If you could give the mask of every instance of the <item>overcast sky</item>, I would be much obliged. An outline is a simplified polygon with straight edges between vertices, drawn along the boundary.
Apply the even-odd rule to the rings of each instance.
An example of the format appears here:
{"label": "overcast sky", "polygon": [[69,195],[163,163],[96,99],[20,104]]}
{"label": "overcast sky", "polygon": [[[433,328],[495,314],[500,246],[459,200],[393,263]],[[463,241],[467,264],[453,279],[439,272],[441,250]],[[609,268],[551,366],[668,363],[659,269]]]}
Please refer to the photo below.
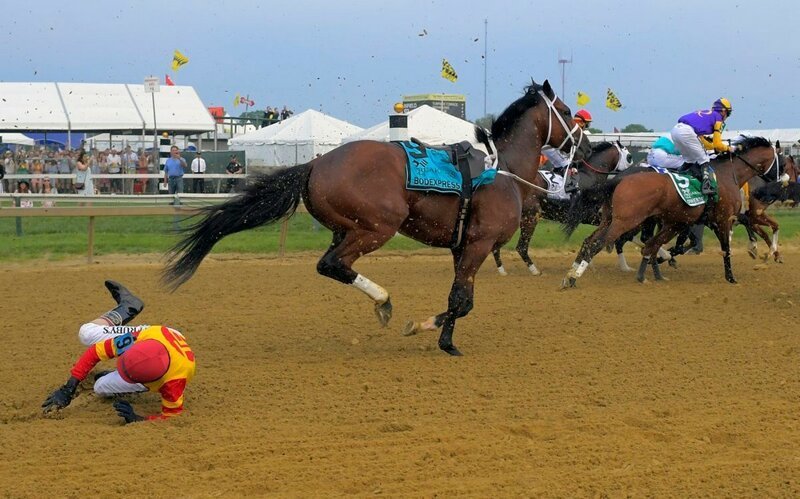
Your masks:
{"label": "overcast sky", "polygon": [[[710,106],[716,97],[729,96],[735,110],[728,124],[731,129],[800,127],[797,90],[800,77],[800,9],[795,1],[591,1],[470,1],[294,0],[290,2],[200,1],[19,1],[4,4],[0,41],[3,62],[2,81],[52,81],[140,83],[145,76],[171,74],[176,83],[194,86],[206,105],[222,105],[234,116],[244,110],[231,105],[236,94],[249,94],[258,108],[287,105],[297,112],[312,108],[365,127],[381,122],[404,93],[465,93],[469,120],[484,115],[484,19],[488,19],[488,113],[499,113],[519,95],[532,76],[538,83],[548,78],[560,94],[561,80],[558,53],[574,62],[567,66],[566,103],[575,111],[575,92],[581,90],[592,98],[587,108],[593,113],[597,127],[607,130],[637,122],[660,131],[670,128],[682,114]],[[460,77],[455,84],[440,77],[441,58],[449,59]],[[604,107],[606,88],[612,88],[625,107],[616,113]],[[176,48],[191,61],[174,73],[169,67]]]}

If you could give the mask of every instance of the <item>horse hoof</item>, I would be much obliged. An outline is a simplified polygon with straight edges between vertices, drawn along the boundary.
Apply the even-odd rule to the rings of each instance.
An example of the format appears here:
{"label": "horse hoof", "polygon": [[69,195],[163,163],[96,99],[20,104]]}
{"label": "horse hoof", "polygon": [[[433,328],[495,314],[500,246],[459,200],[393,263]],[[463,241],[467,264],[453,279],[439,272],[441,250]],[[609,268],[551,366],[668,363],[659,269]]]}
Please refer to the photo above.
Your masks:
{"label": "horse hoof", "polygon": [[498,273],[502,276],[507,276],[508,274],[503,265],[497,267],[497,269]]}
{"label": "horse hoof", "polygon": [[783,261],[782,256],[775,252],[774,259],[776,263],[783,263]]}
{"label": "horse hoof", "polygon": [[623,272],[634,272],[635,270],[635,269],[631,267],[626,265],[627,266],[620,266],[620,270]]}
{"label": "horse hoof", "polygon": [[375,306],[375,313],[382,327],[387,327],[392,315],[392,305],[390,299],[387,299],[385,303],[380,304],[376,303]]}
{"label": "horse hoof", "polygon": [[645,276],[641,275],[642,276],[637,276],[636,279],[638,282],[643,284],[643,283],[647,282],[647,280]]}
{"label": "horse hoof", "polygon": [[757,259],[758,255],[756,250],[753,248],[749,249],[748,250],[748,255],[753,259]]}
{"label": "horse hoof", "polygon": [[463,355],[454,345],[450,344],[451,345],[440,345],[440,349],[452,356],[463,356]]}
{"label": "horse hoof", "polygon": [[402,335],[406,337],[416,335],[420,330],[420,324],[414,321],[408,321],[403,328]]}
{"label": "horse hoof", "polygon": [[530,272],[533,276],[538,276],[542,274],[542,272],[533,264],[532,264],[528,266],[528,268]]}
{"label": "horse hoof", "polygon": [[560,289],[563,290],[576,287],[576,278],[572,277],[565,277],[562,281]]}
{"label": "horse hoof", "polygon": [[676,259],[673,257],[668,260],[668,265],[673,268],[677,269],[678,268],[678,264]]}
{"label": "horse hoof", "polygon": [[726,279],[729,283],[733,284],[737,284],[737,280],[732,276],[728,277],[726,277]]}

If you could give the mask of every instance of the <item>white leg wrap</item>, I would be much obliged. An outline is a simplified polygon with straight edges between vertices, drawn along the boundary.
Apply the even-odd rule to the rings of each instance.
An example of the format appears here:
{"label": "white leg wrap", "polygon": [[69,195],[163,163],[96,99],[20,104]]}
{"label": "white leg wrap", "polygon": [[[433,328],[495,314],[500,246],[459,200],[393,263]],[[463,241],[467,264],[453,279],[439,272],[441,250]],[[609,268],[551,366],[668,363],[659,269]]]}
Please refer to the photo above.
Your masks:
{"label": "white leg wrap", "polygon": [[627,263],[624,253],[619,253],[618,256],[618,266],[620,270],[627,271],[631,270],[631,269]]}
{"label": "white leg wrap", "polygon": [[505,276],[507,275],[507,271],[505,269],[502,265],[497,268],[498,272],[501,276]]}
{"label": "white leg wrap", "polygon": [[657,256],[662,258],[663,259],[668,260],[672,256],[662,247],[661,246],[658,250]]}
{"label": "white leg wrap", "polygon": [[773,233],[772,237],[772,241],[771,250],[773,253],[777,252],[778,248],[778,230],[777,230]]}
{"label": "white leg wrap", "polygon": [[575,277],[579,279],[588,267],[590,262],[583,260],[577,267],[575,270]]}
{"label": "white leg wrap", "polygon": [[536,276],[541,275],[541,271],[536,267],[534,263],[531,263],[528,268],[531,273]]}
{"label": "white leg wrap", "polygon": [[94,385],[94,390],[96,394],[100,396],[109,397],[118,394],[142,392],[148,391],[147,387],[138,383],[129,383],[122,379],[117,370],[103,376],[96,381]]}
{"label": "white leg wrap", "polygon": [[387,302],[389,295],[385,289],[359,274],[358,274],[352,285],[372,298],[375,302],[382,303]]}
{"label": "white leg wrap", "polygon": [[748,245],[749,249],[753,250],[754,252],[757,248],[757,241],[753,240],[748,241]]}

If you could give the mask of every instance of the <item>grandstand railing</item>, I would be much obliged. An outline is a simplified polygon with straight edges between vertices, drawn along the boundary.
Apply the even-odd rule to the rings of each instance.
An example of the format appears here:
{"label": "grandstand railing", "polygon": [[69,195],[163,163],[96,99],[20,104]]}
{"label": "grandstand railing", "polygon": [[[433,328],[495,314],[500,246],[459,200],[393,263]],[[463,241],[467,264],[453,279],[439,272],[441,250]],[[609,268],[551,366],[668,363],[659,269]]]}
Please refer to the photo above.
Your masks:
{"label": "grandstand railing", "polygon": [[[87,234],[87,263],[94,263],[94,240],[95,218],[107,216],[174,216],[176,228],[181,219],[197,214],[202,207],[229,199],[238,194],[195,194],[191,193],[150,195],[146,194],[126,195],[99,195],[89,196],[69,194],[2,193],[0,197],[0,218],[16,218],[16,236],[23,237],[22,219],[30,217],[88,217]],[[66,200],[79,203],[84,206],[25,206],[27,202],[40,201],[44,203],[57,200]],[[289,223],[285,219],[281,225],[279,240],[279,256],[284,256]],[[140,206],[106,206],[109,204],[136,204]],[[303,213],[307,212],[301,202],[297,211]],[[10,200],[11,207],[3,207],[3,200]]]}
{"label": "grandstand railing", "polygon": [[[220,193],[222,181],[229,179],[245,181],[248,177],[243,174],[205,174],[185,173],[182,178],[189,179],[199,179],[216,180],[216,193]],[[76,180],[76,173],[64,174],[46,174],[16,173],[14,174],[8,174],[3,177],[4,180],[16,181],[23,180],[29,181],[33,179],[63,179]],[[133,173],[123,174],[92,174],[92,180],[115,179],[150,180],[148,179],[164,180],[164,174],[148,173]],[[103,196],[108,194],[97,194],[97,196]]]}

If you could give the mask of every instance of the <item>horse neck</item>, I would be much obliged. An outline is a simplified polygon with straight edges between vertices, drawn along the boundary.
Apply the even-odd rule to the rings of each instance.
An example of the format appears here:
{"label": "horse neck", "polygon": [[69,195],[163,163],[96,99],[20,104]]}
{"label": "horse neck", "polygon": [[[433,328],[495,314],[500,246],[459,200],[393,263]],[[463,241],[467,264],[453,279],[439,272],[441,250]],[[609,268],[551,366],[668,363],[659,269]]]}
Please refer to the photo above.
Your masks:
{"label": "horse neck", "polygon": [[539,159],[541,154],[542,144],[541,139],[531,133],[515,133],[508,139],[504,140],[497,145],[498,151],[498,156],[501,161],[501,167],[529,182],[533,183],[536,179],[539,168]]}
{"label": "horse neck", "polygon": [[[732,183],[736,183],[738,188],[740,188],[752,178],[762,175],[749,166],[744,161],[737,159],[732,160],[728,159],[722,162],[719,166],[723,166],[730,165],[730,168],[726,168],[722,171],[726,172]],[[755,164],[750,158],[747,158],[748,163]]]}

